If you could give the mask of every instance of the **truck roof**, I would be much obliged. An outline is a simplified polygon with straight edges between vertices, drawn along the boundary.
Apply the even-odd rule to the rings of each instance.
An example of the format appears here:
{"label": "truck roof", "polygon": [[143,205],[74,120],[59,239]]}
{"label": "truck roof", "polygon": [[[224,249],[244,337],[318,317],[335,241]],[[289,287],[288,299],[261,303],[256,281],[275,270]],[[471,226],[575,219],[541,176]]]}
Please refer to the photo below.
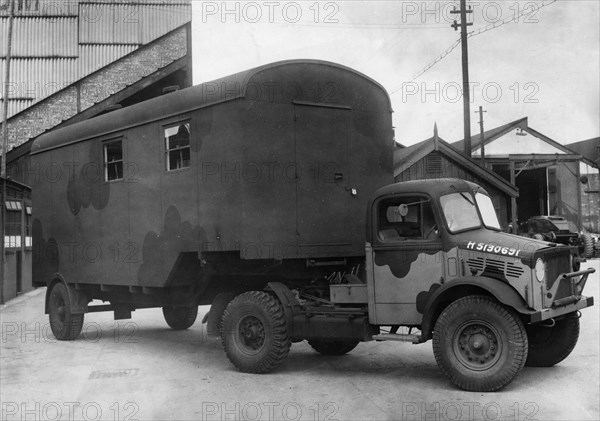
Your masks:
{"label": "truck roof", "polygon": [[460,179],[450,178],[438,178],[436,179],[430,179],[406,181],[392,184],[381,188],[376,191],[373,196],[373,200],[379,197],[391,194],[406,193],[425,193],[437,197],[455,191],[470,191],[479,190],[488,193],[477,184]]}
{"label": "truck roof", "polygon": [[[261,73],[276,68],[282,68],[286,66],[296,67],[300,65],[315,65],[323,66],[323,77],[326,82],[328,77],[326,68],[341,69],[367,80],[385,93],[390,111],[391,105],[385,88],[373,79],[355,70],[339,64],[319,60],[299,59],[281,61],[268,64],[170,93],[71,125],[50,132],[42,135],[36,139],[31,149],[31,155],[95,137],[106,135],[117,131],[163,119],[208,106],[244,98],[254,99],[255,88],[275,82],[268,80],[263,80],[258,77]],[[366,99],[363,103],[354,103],[352,108],[369,110],[370,104]]]}

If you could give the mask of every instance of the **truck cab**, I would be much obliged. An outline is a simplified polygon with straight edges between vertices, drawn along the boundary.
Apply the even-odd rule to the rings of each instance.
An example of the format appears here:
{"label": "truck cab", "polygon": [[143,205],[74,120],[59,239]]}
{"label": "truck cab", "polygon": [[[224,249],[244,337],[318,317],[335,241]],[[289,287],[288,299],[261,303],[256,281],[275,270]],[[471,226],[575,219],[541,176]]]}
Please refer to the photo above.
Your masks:
{"label": "truck cab", "polygon": [[[485,190],[476,184],[461,180],[439,179],[399,183],[382,188],[376,193],[368,211],[368,229],[366,250],[370,321],[374,324],[404,324],[418,326],[427,325],[427,306],[434,305],[433,297],[440,297],[451,291],[478,291],[500,297],[502,302],[515,308],[529,321],[537,322],[572,312],[591,305],[590,299],[580,296],[586,279],[580,279],[578,269],[579,259],[572,247],[516,236],[502,232],[491,199]],[[423,331],[424,339],[429,339],[429,332]]]}
{"label": "truck cab", "polygon": [[[361,341],[406,341],[418,344],[432,339],[435,358],[442,372],[454,385],[469,391],[496,391],[510,383],[526,365],[550,367],[565,359],[575,347],[579,334],[579,310],[593,305],[593,298],[582,295],[587,278],[595,269],[579,270],[578,251],[571,247],[502,233],[492,201],[486,191],[476,184],[459,179],[438,179],[396,183],[377,190],[368,204],[364,270],[350,270],[327,277],[327,293],[317,293],[322,282],[307,289],[271,282],[267,292],[252,291],[234,297],[222,316],[221,333],[226,354],[241,371],[266,372],[280,364],[287,354],[290,343],[306,339],[315,350],[326,355],[340,355],[350,351]],[[409,333],[398,333],[400,327]]]}

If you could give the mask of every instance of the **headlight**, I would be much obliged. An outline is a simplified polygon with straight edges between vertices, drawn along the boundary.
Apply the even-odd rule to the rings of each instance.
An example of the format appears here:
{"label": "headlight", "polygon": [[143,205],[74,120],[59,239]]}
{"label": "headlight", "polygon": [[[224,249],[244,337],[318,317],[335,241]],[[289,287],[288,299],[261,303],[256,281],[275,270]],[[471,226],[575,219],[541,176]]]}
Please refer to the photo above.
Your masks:
{"label": "headlight", "polygon": [[538,258],[535,265],[535,271],[536,277],[539,282],[543,282],[545,277],[545,273],[546,267],[545,262],[540,258]]}

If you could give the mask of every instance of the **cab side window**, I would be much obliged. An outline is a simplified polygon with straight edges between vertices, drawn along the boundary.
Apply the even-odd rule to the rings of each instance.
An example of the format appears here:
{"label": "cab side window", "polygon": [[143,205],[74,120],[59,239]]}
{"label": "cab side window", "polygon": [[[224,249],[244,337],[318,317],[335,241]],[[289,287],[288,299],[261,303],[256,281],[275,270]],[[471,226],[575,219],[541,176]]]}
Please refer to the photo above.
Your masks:
{"label": "cab side window", "polygon": [[398,198],[398,197],[382,200],[378,206],[378,222],[377,227],[379,240],[384,243],[420,239],[429,239],[437,237],[436,226],[429,198],[416,196],[407,196]]}

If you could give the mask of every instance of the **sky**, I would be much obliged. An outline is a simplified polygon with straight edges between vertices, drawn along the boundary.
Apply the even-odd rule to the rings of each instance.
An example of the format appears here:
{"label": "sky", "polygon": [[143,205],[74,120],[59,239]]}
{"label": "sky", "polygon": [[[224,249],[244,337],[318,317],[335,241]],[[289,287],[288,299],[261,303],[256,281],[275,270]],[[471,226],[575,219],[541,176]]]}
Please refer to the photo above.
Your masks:
{"label": "sky", "polygon": [[[396,140],[406,146],[433,136],[433,125],[437,124],[440,137],[450,142],[463,139],[463,113],[460,32],[451,27],[452,21],[460,17],[449,12],[460,7],[458,1],[261,1],[194,1],[192,8],[192,36],[194,85],[271,62],[288,59],[319,59],[336,62],[360,71],[383,85],[391,97]],[[600,136],[600,0],[561,0],[513,1],[469,1],[472,12],[467,19],[474,24],[467,29],[474,34],[468,39],[471,104],[471,133],[479,134],[479,106],[483,106],[484,129],[488,130],[527,116],[531,127],[563,145]]]}

